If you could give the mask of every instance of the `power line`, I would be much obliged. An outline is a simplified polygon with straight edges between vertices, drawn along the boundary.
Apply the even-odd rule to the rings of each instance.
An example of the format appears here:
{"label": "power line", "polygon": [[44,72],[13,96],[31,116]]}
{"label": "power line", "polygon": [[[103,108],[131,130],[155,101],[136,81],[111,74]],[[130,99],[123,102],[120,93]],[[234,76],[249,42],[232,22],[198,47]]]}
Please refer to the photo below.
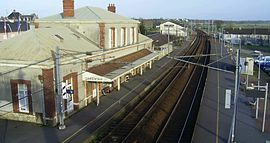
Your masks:
{"label": "power line", "polygon": [[30,67],[41,63],[46,62],[46,61],[51,59],[52,58],[48,58],[34,63],[29,64],[25,66],[14,69],[0,74],[0,76],[2,76],[16,71]]}

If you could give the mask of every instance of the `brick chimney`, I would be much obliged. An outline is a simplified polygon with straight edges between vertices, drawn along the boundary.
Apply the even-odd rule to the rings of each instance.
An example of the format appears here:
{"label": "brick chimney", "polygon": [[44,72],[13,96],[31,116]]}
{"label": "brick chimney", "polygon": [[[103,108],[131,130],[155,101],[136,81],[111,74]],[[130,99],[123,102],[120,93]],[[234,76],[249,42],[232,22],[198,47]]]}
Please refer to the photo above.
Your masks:
{"label": "brick chimney", "polygon": [[99,44],[100,48],[104,49],[105,47],[105,23],[99,23],[99,32],[100,34],[99,35],[100,39],[99,37],[100,41],[99,40],[100,43]]}
{"label": "brick chimney", "polygon": [[108,8],[107,6],[108,10],[109,11],[115,13],[116,13],[116,9],[115,4],[109,4]]}
{"label": "brick chimney", "polygon": [[74,17],[74,0],[63,0],[63,17],[65,18]]}

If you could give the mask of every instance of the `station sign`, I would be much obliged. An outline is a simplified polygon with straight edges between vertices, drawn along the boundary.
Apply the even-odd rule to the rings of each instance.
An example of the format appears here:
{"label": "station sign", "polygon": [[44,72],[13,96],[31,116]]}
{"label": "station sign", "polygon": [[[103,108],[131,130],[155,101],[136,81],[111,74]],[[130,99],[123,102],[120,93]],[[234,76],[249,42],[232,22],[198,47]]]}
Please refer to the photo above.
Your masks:
{"label": "station sign", "polygon": [[231,90],[230,89],[226,89],[225,103],[225,109],[230,109],[231,101]]}
{"label": "station sign", "polygon": [[71,97],[69,96],[72,96],[74,94],[74,90],[70,89],[69,88],[73,85],[71,84],[67,84],[64,82],[62,82],[62,93],[63,99],[67,99]]}
{"label": "station sign", "polygon": [[82,80],[84,81],[99,82],[112,82],[112,80],[108,78],[94,74],[95,73],[85,72],[82,74]]}

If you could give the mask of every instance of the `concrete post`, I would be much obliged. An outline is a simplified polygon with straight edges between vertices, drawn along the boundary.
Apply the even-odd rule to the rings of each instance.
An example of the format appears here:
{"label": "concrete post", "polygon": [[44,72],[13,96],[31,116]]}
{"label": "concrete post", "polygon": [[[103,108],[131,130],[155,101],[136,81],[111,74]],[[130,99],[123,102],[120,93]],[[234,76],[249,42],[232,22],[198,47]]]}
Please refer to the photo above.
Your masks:
{"label": "concrete post", "polygon": [[[256,105],[256,120],[258,118],[258,114],[259,104],[259,98],[257,98]],[[260,63],[259,61],[259,65],[258,78],[258,91],[260,88],[259,89],[260,86]]]}
{"label": "concrete post", "polygon": [[240,60],[240,49],[238,49],[237,52],[236,66],[235,77],[235,83],[234,98],[234,109],[233,113],[232,128],[232,134],[231,136],[232,138],[231,139],[233,143],[235,140],[235,130],[236,122],[237,102],[238,88],[239,84],[238,86],[239,82],[239,68],[240,62],[239,64]]}
{"label": "concrete post", "polygon": [[266,83],[266,88],[265,86],[266,90],[264,101],[265,101],[264,106],[264,110],[263,119],[262,128],[262,132],[264,132],[265,128],[266,112],[267,108],[266,109],[267,105],[267,101],[268,87],[268,83]]}
{"label": "concrete post", "polygon": [[96,87],[97,101],[97,107],[99,104],[99,84],[100,83],[96,82]]}
{"label": "concrete post", "polygon": [[117,89],[119,92],[120,88],[120,76],[117,80]]}
{"label": "concrete post", "polygon": [[60,123],[58,127],[60,130],[65,129],[64,118],[64,110],[62,91],[62,83],[60,79],[61,78],[60,63],[60,51],[59,47],[56,47],[55,69],[56,70],[55,75],[57,87],[57,95],[58,99],[57,97],[58,111],[59,121]]}

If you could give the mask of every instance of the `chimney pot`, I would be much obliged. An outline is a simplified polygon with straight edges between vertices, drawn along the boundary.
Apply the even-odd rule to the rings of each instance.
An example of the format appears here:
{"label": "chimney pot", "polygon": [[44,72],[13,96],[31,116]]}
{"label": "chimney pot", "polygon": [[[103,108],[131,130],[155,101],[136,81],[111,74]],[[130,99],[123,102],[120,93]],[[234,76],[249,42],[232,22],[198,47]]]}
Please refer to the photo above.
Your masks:
{"label": "chimney pot", "polygon": [[116,9],[115,4],[109,4],[108,8],[107,6],[108,10],[109,11],[115,13],[116,13]]}

